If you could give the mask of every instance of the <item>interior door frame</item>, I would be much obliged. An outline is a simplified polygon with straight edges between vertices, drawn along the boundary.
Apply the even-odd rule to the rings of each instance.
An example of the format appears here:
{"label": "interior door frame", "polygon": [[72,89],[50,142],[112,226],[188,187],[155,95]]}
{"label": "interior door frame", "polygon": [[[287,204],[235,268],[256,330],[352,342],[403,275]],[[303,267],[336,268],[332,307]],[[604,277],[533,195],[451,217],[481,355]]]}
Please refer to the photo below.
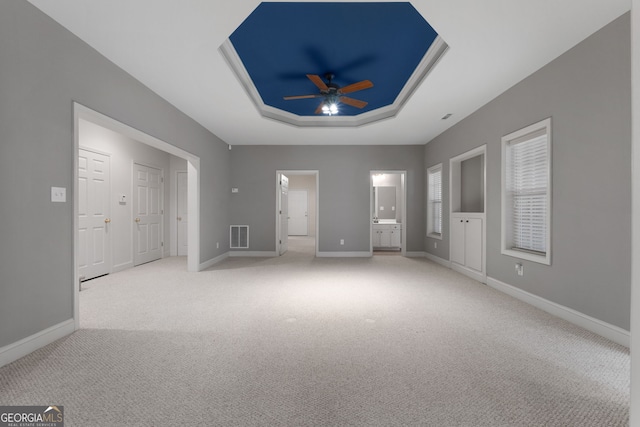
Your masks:
{"label": "interior door frame", "polygon": [[401,226],[401,255],[406,257],[407,249],[407,202],[407,170],[370,170],[370,189],[369,187],[370,205],[368,219],[370,227],[370,245],[369,252],[370,256],[373,256],[373,217],[372,219],[374,204],[374,198],[373,194],[374,188],[374,184],[373,180],[374,174],[393,174],[400,175],[401,181],[401,189],[403,197],[402,203]]}
{"label": "interior door frame", "polygon": [[73,112],[73,179],[72,183],[73,203],[73,253],[72,274],[73,280],[72,285],[74,292],[73,304],[74,308],[74,326],[77,331],[80,327],[79,310],[79,279],[77,258],[79,241],[78,220],[78,153],[80,144],[79,121],[82,119],[104,127],[187,161],[188,185],[188,210],[192,213],[188,227],[188,245],[187,268],[188,272],[196,272],[202,269],[200,262],[200,158],[186,151],[96,111],[77,102],[73,102],[72,106]]}
{"label": "interior door frame", "polygon": [[179,233],[179,223],[178,219],[179,213],[178,189],[179,187],[178,183],[180,174],[186,174],[187,184],[188,185],[188,170],[179,169],[174,171],[174,175],[171,179],[170,186],[171,184],[170,197],[172,198],[171,215],[174,215],[170,221],[170,234],[175,241],[175,245],[171,245],[170,252],[170,256],[179,256],[179,241],[178,237]]}
{"label": "interior door frame", "polygon": [[320,209],[319,198],[319,170],[279,170],[276,171],[275,178],[275,188],[276,192],[275,205],[275,220],[276,224],[275,231],[275,253],[277,257],[280,252],[280,235],[281,233],[279,221],[279,175],[283,174],[289,177],[293,175],[314,176],[315,178],[315,200],[316,204],[315,211],[315,256],[318,257],[319,249],[319,238],[320,234],[319,225],[319,213]]}

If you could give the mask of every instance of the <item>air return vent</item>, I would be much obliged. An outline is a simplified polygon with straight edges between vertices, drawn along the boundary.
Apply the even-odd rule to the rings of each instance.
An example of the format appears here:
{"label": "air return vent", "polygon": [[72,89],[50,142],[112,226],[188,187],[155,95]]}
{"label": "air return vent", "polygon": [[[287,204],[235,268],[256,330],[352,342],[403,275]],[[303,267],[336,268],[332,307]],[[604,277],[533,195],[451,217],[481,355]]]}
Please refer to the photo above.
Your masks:
{"label": "air return vent", "polygon": [[249,225],[231,225],[230,228],[230,248],[234,249],[249,248]]}

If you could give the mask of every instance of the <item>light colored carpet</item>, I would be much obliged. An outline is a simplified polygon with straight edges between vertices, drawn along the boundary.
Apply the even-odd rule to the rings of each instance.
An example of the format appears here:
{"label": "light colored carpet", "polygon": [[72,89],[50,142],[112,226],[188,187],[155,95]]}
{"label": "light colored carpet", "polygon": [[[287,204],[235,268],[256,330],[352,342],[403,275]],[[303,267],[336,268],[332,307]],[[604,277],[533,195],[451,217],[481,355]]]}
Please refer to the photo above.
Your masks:
{"label": "light colored carpet", "polygon": [[315,259],[294,243],[289,253],[280,258],[230,258],[202,273],[187,273],[185,258],[169,258],[84,283],[81,299],[81,330],[5,367],[0,369],[0,405],[64,405],[67,426],[174,426],[178,425],[265,426],[384,426],[405,425],[442,426],[625,426],[628,422],[630,368],[628,350],[429,261],[399,257],[375,257],[367,259]]}

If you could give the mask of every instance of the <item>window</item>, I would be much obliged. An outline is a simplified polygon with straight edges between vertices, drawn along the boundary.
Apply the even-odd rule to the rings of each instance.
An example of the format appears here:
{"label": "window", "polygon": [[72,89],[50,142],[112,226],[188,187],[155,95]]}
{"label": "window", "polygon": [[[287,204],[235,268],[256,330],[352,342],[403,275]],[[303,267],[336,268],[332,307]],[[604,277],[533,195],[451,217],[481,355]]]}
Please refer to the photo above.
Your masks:
{"label": "window", "polygon": [[429,237],[432,237],[442,239],[442,164],[435,165],[427,170],[428,182],[428,202],[427,225],[427,233]]}
{"label": "window", "polygon": [[502,138],[502,254],[550,265],[551,261],[550,245],[551,185],[551,119],[549,118],[508,135]]}

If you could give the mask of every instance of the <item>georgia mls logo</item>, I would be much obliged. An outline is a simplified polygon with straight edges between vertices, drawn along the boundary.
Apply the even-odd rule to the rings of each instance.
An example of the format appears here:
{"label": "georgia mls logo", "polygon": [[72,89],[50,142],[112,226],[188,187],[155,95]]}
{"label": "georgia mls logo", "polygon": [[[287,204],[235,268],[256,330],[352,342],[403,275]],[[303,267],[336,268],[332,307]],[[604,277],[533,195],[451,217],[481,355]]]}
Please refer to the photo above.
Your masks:
{"label": "georgia mls logo", "polygon": [[64,406],[0,406],[0,427],[64,427]]}

